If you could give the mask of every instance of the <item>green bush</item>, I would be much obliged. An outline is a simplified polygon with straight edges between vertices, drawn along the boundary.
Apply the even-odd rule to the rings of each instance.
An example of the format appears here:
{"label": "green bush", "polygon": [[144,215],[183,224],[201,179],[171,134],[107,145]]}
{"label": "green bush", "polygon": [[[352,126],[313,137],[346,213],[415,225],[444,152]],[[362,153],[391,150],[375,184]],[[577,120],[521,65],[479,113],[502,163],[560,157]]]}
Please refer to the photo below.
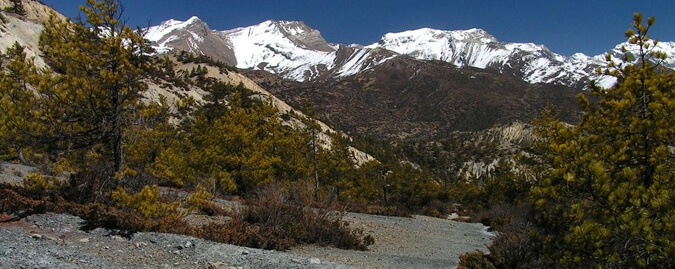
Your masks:
{"label": "green bush", "polygon": [[200,185],[198,185],[197,190],[186,198],[186,207],[190,210],[197,211],[201,211],[202,208],[208,207],[212,204],[211,200],[213,196],[207,189]]}
{"label": "green bush", "polygon": [[46,193],[56,191],[61,187],[62,183],[57,178],[49,176],[44,175],[40,173],[29,173],[24,180],[24,188],[29,191],[35,193]]}
{"label": "green bush", "polygon": [[135,194],[129,194],[123,189],[119,187],[114,191],[112,192],[111,196],[117,207],[121,208],[121,209],[133,212],[138,213],[149,219],[157,219],[167,217],[180,215],[176,209],[178,205],[176,202],[170,203],[159,202],[159,192],[157,184],[152,186],[146,186],[139,192]]}

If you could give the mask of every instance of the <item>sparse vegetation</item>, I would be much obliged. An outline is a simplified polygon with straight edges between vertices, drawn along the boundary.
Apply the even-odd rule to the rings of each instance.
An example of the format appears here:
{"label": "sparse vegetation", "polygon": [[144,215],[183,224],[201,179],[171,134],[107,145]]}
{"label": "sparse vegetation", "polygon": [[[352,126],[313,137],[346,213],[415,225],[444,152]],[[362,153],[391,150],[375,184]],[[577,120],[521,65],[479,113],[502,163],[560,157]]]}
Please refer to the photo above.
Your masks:
{"label": "sparse vegetation", "polygon": [[26,176],[23,184],[26,190],[33,192],[40,193],[45,193],[49,192],[58,191],[62,185],[60,180],[58,178],[46,176],[40,173],[31,173]]}
{"label": "sparse vegetation", "polygon": [[9,12],[20,15],[25,15],[26,13],[26,11],[23,5],[22,0],[10,0],[10,3],[11,5],[5,8],[4,7],[4,11]]}
{"label": "sparse vegetation", "polygon": [[372,238],[366,238],[362,230],[350,230],[341,219],[342,212],[331,206],[331,201],[317,201],[308,193],[303,194],[296,186],[290,189],[284,190],[277,185],[272,184],[260,188],[247,203],[248,207],[242,212],[242,220],[248,223],[259,226],[268,232],[272,238],[287,239],[278,242],[282,249],[297,244],[309,244],[332,245],[340,248],[365,250],[369,244],[372,244]]}
{"label": "sparse vegetation", "polygon": [[198,185],[196,191],[188,196],[186,200],[186,208],[193,211],[201,211],[210,215],[212,215],[216,212],[209,212],[216,206],[211,200],[213,196],[207,189],[200,185]]}

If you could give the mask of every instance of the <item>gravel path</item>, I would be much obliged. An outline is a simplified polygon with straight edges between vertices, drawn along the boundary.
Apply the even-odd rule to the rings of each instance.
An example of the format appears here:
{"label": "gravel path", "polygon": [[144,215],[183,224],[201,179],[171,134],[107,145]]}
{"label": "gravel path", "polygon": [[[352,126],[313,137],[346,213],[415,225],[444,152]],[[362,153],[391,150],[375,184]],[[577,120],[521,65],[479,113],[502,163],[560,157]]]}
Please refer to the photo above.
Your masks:
{"label": "gravel path", "polygon": [[101,229],[86,232],[79,230],[83,220],[77,217],[61,214],[43,214],[31,216],[18,221],[5,221],[9,216],[0,215],[0,268],[452,268],[457,266],[459,254],[477,249],[485,250],[485,245],[489,244],[491,236],[482,225],[457,222],[421,216],[410,218],[389,217],[350,213],[345,216],[351,227],[357,227],[374,236],[376,241],[369,251],[351,251],[331,248],[308,246],[285,252],[262,250],[217,243],[180,235],[152,233],[137,233],[128,238],[117,235],[112,231]]}
{"label": "gravel path", "polygon": [[310,246],[294,249],[290,252],[301,255],[315,257],[325,260],[358,266],[364,268],[455,268],[459,261],[459,255],[470,251],[477,250],[487,251],[486,245],[491,243],[493,235],[486,231],[486,227],[480,224],[459,222],[423,216],[416,216],[412,218],[392,217],[350,213],[345,216],[351,227],[362,228],[364,232],[375,236],[375,244],[370,246],[370,250],[365,252]]}

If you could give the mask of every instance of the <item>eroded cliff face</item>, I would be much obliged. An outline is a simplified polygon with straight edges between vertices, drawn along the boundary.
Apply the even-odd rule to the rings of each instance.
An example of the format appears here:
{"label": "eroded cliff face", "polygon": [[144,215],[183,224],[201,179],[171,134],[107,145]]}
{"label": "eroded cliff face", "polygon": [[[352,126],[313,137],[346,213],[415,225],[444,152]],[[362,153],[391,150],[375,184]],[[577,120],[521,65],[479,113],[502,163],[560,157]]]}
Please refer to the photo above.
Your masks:
{"label": "eroded cliff face", "polygon": [[479,145],[488,144],[495,149],[489,154],[485,154],[480,158],[474,158],[463,163],[459,173],[460,178],[468,179],[472,178],[477,179],[483,179],[490,176],[499,166],[500,162],[504,161],[510,164],[515,172],[524,172],[518,167],[515,158],[518,154],[528,154],[525,150],[531,146],[537,138],[534,133],[534,126],[520,122],[514,122],[514,123],[489,129],[483,132],[478,132],[473,135],[472,143]]}
{"label": "eroded cliff face", "polygon": [[[46,65],[44,61],[40,56],[38,44],[40,34],[43,29],[42,22],[48,18],[51,13],[61,19],[65,19],[65,17],[48,7],[41,4],[36,1],[24,0],[23,3],[26,13],[22,15],[16,14],[9,12],[2,12],[4,19],[0,24],[0,51],[3,53],[10,47],[17,43],[25,48],[26,56],[33,59],[36,64],[40,67],[45,67]],[[12,5],[9,0],[0,0],[0,10]]]}

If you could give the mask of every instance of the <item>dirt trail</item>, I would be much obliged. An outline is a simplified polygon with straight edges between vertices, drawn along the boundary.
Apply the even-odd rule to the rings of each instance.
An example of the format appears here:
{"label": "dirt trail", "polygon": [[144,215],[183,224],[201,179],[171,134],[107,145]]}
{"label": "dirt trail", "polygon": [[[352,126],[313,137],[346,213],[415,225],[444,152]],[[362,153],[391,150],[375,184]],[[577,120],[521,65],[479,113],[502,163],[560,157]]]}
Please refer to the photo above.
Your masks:
{"label": "dirt trail", "polygon": [[490,244],[493,234],[486,232],[486,227],[480,224],[459,222],[423,216],[414,216],[410,218],[392,217],[350,213],[345,216],[345,220],[349,222],[351,227],[363,229],[365,233],[373,235],[375,239],[375,244],[369,247],[369,251],[354,251],[312,246],[308,246],[291,250],[290,252],[301,255],[315,257],[325,260],[367,268],[455,268],[459,261],[459,254],[479,249],[487,252],[486,245]]}

